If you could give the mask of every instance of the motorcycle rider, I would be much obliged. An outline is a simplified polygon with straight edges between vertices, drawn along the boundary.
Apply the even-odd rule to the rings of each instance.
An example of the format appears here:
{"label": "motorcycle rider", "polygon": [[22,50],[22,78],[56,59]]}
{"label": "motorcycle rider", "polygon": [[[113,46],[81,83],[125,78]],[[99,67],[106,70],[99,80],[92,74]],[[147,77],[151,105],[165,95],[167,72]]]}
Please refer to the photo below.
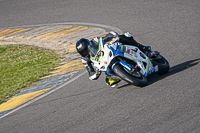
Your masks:
{"label": "motorcycle rider", "polygon": [[[91,41],[85,38],[81,38],[78,42],[77,40],[76,47],[77,51],[81,56],[82,62],[84,66],[87,70],[89,74],[89,78],[90,80],[94,80],[98,79],[101,74],[102,73],[92,66],[92,61],[90,60],[91,54],[90,50],[87,48],[90,46],[94,43],[98,43],[99,41],[99,37],[95,37],[95,38],[91,40]],[[121,35],[120,35],[115,32],[110,32],[104,37],[101,38],[104,40],[105,44],[106,43],[110,41],[120,42],[121,43],[126,45],[130,45],[137,46],[142,52],[146,53],[151,51],[151,47],[149,46],[145,46],[139,43],[135,40],[134,39],[128,32]],[[112,87],[115,87],[120,81],[120,79],[112,77],[108,75],[106,77],[106,84]]]}

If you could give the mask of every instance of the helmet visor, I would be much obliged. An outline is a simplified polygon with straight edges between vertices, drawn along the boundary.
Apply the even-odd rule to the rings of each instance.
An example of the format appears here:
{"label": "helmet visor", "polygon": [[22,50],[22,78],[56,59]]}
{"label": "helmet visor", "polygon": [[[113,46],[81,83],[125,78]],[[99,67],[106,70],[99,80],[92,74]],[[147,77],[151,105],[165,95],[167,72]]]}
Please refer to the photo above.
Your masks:
{"label": "helmet visor", "polygon": [[79,54],[83,57],[85,57],[89,54],[88,51],[87,47],[82,50],[78,52],[80,53]]}

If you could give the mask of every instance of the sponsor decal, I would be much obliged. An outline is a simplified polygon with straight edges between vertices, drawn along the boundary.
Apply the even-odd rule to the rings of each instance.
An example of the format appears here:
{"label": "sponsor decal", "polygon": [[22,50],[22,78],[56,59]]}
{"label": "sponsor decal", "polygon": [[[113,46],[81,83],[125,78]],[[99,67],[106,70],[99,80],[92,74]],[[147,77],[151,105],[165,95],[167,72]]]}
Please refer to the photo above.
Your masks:
{"label": "sponsor decal", "polygon": [[[136,52],[137,52],[137,48],[135,49],[130,49],[126,47],[122,47],[122,51],[131,55],[135,56],[137,59],[138,56]],[[126,48],[126,49],[125,50],[125,48]]]}
{"label": "sponsor decal", "polygon": [[100,62],[104,55],[104,52],[100,50],[99,50],[96,55],[95,57],[95,61]]}
{"label": "sponsor decal", "polygon": [[155,72],[158,72],[159,69],[157,64],[155,67]]}

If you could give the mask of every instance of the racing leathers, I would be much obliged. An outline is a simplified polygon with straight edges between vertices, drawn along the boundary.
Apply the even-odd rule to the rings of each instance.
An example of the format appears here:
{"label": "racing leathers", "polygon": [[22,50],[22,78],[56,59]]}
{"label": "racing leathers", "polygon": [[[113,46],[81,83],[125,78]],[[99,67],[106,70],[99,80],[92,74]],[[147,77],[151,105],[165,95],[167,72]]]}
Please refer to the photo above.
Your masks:
{"label": "racing leathers", "polygon": [[[149,46],[144,46],[141,44],[140,44],[134,40],[134,39],[128,32],[124,34],[120,35],[118,35],[118,34],[114,32],[111,32],[106,35],[106,36],[102,38],[104,41],[106,43],[110,41],[114,41],[119,42],[123,44],[137,46],[141,51],[145,53],[146,52],[151,50],[151,47]],[[92,61],[90,59],[90,55],[89,55],[85,57],[80,58],[82,59],[83,66],[84,65],[87,70],[89,74],[89,78],[90,80],[94,80],[98,79],[101,74],[101,72],[95,69],[92,65]],[[106,78],[106,84],[112,86],[110,87],[115,87],[120,81],[120,79],[112,77],[111,77],[107,75]],[[99,42],[99,38],[97,37],[93,39],[92,38],[91,42],[94,42],[98,43]]]}

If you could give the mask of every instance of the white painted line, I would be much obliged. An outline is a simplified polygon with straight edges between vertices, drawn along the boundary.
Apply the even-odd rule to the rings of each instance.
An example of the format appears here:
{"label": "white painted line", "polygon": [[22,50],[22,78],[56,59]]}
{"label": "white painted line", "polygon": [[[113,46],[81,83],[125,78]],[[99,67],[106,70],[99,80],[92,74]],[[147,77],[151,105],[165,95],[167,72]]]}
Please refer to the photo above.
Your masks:
{"label": "white painted line", "polygon": [[[50,27],[42,30],[33,34],[28,36],[27,38],[32,38],[45,34],[55,31],[59,30],[60,29],[65,28],[66,26],[57,26],[55,27]],[[69,27],[68,25],[67,28],[68,27]]]}
{"label": "white painted line", "polygon": [[96,36],[100,34],[100,33],[104,33],[105,35],[105,30],[101,29],[102,30],[98,29],[94,28],[95,29],[91,29],[77,33],[76,34],[68,35],[68,36],[57,39],[57,41],[61,41],[65,40],[63,41],[67,40],[67,41],[71,40],[75,38],[81,38],[79,37],[84,38],[84,36]]}

